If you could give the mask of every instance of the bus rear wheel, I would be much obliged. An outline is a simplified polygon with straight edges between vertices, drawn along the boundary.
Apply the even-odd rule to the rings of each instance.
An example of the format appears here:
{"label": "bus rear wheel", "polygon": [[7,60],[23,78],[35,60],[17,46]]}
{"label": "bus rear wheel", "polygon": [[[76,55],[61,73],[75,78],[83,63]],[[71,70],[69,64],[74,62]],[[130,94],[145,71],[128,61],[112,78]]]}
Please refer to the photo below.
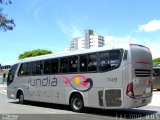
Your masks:
{"label": "bus rear wheel", "polygon": [[20,104],[24,104],[25,100],[24,102],[24,97],[23,92],[20,92],[18,96],[19,102]]}
{"label": "bus rear wheel", "polygon": [[79,95],[74,95],[71,100],[71,107],[74,112],[82,112],[84,108],[84,103],[82,97]]}

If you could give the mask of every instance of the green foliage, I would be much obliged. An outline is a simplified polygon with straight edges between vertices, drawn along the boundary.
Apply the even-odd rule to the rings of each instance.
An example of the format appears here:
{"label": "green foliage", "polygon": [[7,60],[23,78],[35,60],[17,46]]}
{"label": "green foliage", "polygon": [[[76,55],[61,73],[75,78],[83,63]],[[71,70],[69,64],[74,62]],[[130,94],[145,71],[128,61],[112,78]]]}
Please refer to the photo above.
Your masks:
{"label": "green foliage", "polygon": [[[9,30],[13,30],[14,26],[15,28],[14,20],[13,19],[9,19],[7,18],[7,14],[5,14],[3,13],[3,9],[0,5],[0,30],[5,31]],[[12,4],[11,0],[0,0],[0,4],[6,4],[4,5]]]}
{"label": "green foliage", "polygon": [[30,57],[38,56],[47,54],[51,54],[53,52],[48,50],[37,49],[37,50],[28,51],[23,53],[24,54],[20,54],[18,58],[21,59],[27,58]]}
{"label": "green foliage", "polygon": [[158,65],[156,64],[160,64],[160,58],[157,58],[153,60],[153,66]]}

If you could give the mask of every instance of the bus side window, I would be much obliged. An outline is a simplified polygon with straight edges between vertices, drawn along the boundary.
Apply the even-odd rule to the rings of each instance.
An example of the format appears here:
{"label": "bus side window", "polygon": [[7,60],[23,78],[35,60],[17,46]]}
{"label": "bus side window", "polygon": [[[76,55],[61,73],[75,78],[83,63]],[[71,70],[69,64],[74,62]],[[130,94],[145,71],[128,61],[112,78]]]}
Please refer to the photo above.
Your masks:
{"label": "bus side window", "polygon": [[88,58],[87,55],[81,55],[80,58],[80,72],[86,72],[87,70],[87,63],[88,65],[87,61],[88,63],[87,58]]}
{"label": "bus side window", "polygon": [[69,57],[69,72],[77,72],[78,68],[78,56],[72,56],[74,57]]}
{"label": "bus side window", "polygon": [[51,70],[51,61],[49,60],[45,60],[44,63],[44,74],[50,74]]}
{"label": "bus side window", "polygon": [[92,55],[88,55],[88,71],[97,71],[97,54],[90,54]]}
{"label": "bus side window", "polygon": [[19,64],[14,64],[16,65],[13,65],[9,71],[8,78],[9,81],[12,81],[14,78],[18,65]]}
{"label": "bus side window", "polygon": [[109,52],[101,52],[103,53],[99,53],[99,70],[101,71],[105,71],[111,68],[111,66],[109,62]]}
{"label": "bus side window", "polygon": [[60,72],[63,73],[67,73],[68,71],[68,58],[61,58],[60,61]]}
{"label": "bus side window", "polygon": [[28,69],[29,65],[29,63],[22,63],[18,72],[18,76],[24,76],[29,75]]}
{"label": "bus side window", "polygon": [[36,74],[43,74],[43,61],[39,61],[37,62],[36,63]]}
{"label": "bus side window", "polygon": [[125,50],[123,58],[123,60],[126,60],[127,58],[128,52],[129,51]]}
{"label": "bus side window", "polygon": [[36,75],[36,62],[30,62],[29,69],[30,74],[32,75]]}
{"label": "bus side window", "polygon": [[117,67],[119,65],[120,61],[120,54],[121,54],[119,50],[115,50],[117,51],[111,51],[109,52],[110,64],[112,68]]}
{"label": "bus side window", "polygon": [[58,59],[55,59],[51,60],[51,74],[58,73],[59,60]]}

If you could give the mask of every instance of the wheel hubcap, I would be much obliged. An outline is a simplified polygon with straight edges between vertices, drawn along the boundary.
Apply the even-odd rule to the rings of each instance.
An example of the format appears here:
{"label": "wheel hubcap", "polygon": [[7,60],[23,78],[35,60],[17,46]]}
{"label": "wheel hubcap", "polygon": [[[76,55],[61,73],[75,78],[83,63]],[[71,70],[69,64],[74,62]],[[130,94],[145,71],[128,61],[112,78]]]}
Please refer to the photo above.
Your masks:
{"label": "wheel hubcap", "polygon": [[19,100],[21,104],[23,101],[23,95],[20,95],[20,96]]}
{"label": "wheel hubcap", "polygon": [[81,107],[81,103],[80,99],[76,98],[75,98],[73,102],[73,106],[75,109],[79,109]]}

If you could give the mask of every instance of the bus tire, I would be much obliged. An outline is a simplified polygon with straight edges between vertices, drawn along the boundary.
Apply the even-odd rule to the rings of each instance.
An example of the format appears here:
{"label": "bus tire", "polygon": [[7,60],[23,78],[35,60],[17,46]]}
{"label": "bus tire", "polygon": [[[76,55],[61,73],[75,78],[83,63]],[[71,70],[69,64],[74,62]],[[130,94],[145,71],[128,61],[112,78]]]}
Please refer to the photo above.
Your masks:
{"label": "bus tire", "polygon": [[70,104],[73,111],[76,112],[82,112],[84,108],[84,104],[83,99],[80,95],[74,95],[71,99],[71,104]]}
{"label": "bus tire", "polygon": [[19,104],[24,104],[25,103],[24,96],[23,92],[20,92],[18,96],[19,102]]}

